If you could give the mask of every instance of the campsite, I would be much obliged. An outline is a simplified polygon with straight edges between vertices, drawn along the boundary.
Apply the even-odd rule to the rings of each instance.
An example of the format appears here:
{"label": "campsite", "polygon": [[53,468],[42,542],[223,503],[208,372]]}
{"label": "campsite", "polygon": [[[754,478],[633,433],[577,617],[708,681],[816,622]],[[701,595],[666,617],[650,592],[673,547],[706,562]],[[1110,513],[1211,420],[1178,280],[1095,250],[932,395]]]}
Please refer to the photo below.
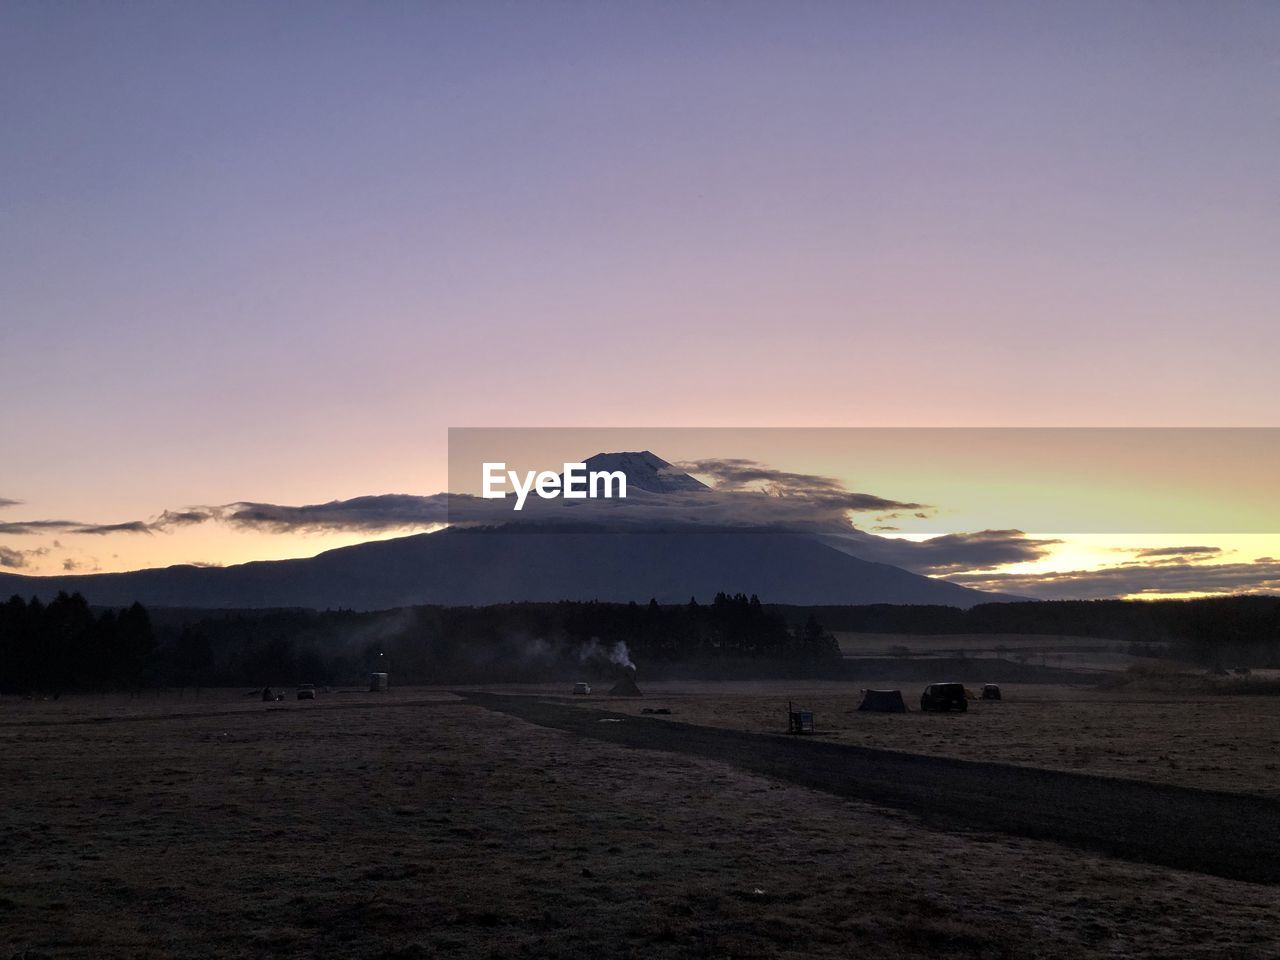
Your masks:
{"label": "campsite", "polygon": [[4,61],[0,335],[7,396],[0,433],[0,960],[1280,960],[1280,435],[1278,243],[1280,1],[1235,3],[454,0],[280,2],[11,0],[0,7]]}
{"label": "campsite", "polygon": [[[323,690],[314,701],[262,702],[238,689],[36,699],[0,698],[1,836],[5,837],[0,892],[6,956],[493,957],[844,957],[852,937],[866,957],[947,955],[964,957],[1271,956],[1280,933],[1274,885],[1100,852],[1084,843],[1037,838],[1021,827],[957,825],[938,814],[797,784],[793,775],[753,772],[751,762],[683,753],[688,729],[764,735],[780,749],[869,748],[1036,771],[1094,775],[1123,783],[1227,792],[1242,803],[1277,801],[1280,698],[1025,684],[1004,685],[1002,702],[977,703],[965,714],[923,714],[915,703],[923,684],[902,682],[908,713],[860,713],[861,684],[817,681],[647,681],[639,676],[641,696],[573,695],[570,683]],[[519,710],[573,711],[579,732],[498,708],[509,697]],[[787,737],[787,700],[814,713],[815,735]],[[1237,832],[1233,822],[1196,822],[1196,841],[1207,848]],[[33,781],[42,785],[43,809],[20,802]]]}

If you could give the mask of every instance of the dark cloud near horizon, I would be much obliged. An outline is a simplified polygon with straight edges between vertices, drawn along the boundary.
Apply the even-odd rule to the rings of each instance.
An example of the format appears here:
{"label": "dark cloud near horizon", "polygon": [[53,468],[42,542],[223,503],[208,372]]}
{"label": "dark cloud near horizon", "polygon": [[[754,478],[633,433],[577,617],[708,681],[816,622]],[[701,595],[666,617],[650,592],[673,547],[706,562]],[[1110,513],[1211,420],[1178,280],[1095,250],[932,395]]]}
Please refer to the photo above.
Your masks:
{"label": "dark cloud near horizon", "polygon": [[1209,546],[1189,546],[1185,547],[1156,548],[1133,551],[1134,559],[1126,561],[1121,566],[1175,566],[1183,564],[1204,564],[1210,561],[1222,558],[1227,554],[1221,548]]}
{"label": "dark cloud near horizon", "polygon": [[153,528],[161,529],[174,526],[180,526],[197,524],[218,518],[221,510],[214,508],[189,508],[181,511],[171,511],[166,509],[153,524]]}
{"label": "dark cloud near horizon", "polygon": [[69,532],[78,527],[83,526],[82,522],[63,520],[34,520],[26,521],[0,522],[0,535],[28,535],[54,531]]}
{"label": "dark cloud near horizon", "polygon": [[1184,546],[1182,547],[1174,547],[1143,549],[1135,552],[1134,556],[1140,560],[1158,560],[1165,558],[1177,559],[1195,557],[1207,557],[1221,554],[1223,550],[1219,547],[1209,546]]}
{"label": "dark cloud near horizon", "polygon": [[276,533],[336,531],[351,532],[381,532],[438,525],[448,521],[448,496],[444,494],[425,496],[401,494],[383,494],[309,505],[291,506],[253,502],[238,502],[221,507],[217,517],[234,526]]}
{"label": "dark cloud near horizon", "polygon": [[24,501],[8,498],[0,497],[0,509],[21,505]]}
{"label": "dark cloud near horizon", "polygon": [[0,567],[10,569],[21,569],[27,567],[29,558],[45,556],[49,553],[49,548],[42,547],[33,549],[23,550],[0,546]]}
{"label": "dark cloud near horizon", "polygon": [[1012,529],[946,534],[919,541],[900,538],[883,538],[857,531],[852,533],[824,537],[824,542],[863,559],[890,564],[929,576],[948,576],[960,572],[976,572],[1010,564],[1033,561],[1048,555],[1053,547],[1063,541],[1056,539],[1029,539],[1023,531]]}
{"label": "dark cloud near horizon", "polygon": [[201,523],[218,517],[218,508],[191,508],[183,511],[166,510],[153,521],[127,521],[116,523],[90,523],[82,521],[46,519],[0,523],[0,535],[31,535],[50,532],[90,535],[104,535],[116,533],[147,534],[168,529],[172,527]]}
{"label": "dark cloud near horizon", "polygon": [[1104,599],[1127,596],[1190,593],[1280,593],[1280,562],[1270,558],[1263,558],[1252,563],[1206,564],[1196,563],[1141,565],[1129,564],[1089,571],[1052,572],[1037,574],[987,574],[979,573],[952,575],[949,580],[978,589],[1030,596],[1038,599]]}
{"label": "dark cloud near horizon", "polygon": [[121,523],[105,524],[87,524],[69,529],[65,532],[73,534],[104,535],[115,533],[139,533],[150,534],[156,529],[160,529],[153,524],[142,521],[130,521]]}
{"label": "dark cloud near horizon", "polygon": [[367,496],[321,504],[290,506],[252,502],[238,502],[220,506],[192,507],[181,510],[166,510],[153,520],[137,520],[114,523],[89,523],[81,521],[45,519],[0,523],[0,535],[27,535],[57,533],[102,536],[113,534],[148,534],[215,521],[224,521],[238,527],[276,533],[291,532],[349,531],[380,532],[437,525],[447,520],[446,495],[422,496],[391,494]]}
{"label": "dark cloud near horizon", "polygon": [[148,534],[176,527],[195,525],[219,518],[222,508],[210,507],[193,507],[178,511],[165,509],[155,520],[145,521],[132,521],[110,524],[85,524],[68,532],[83,534],[100,535],[114,533],[141,533]]}

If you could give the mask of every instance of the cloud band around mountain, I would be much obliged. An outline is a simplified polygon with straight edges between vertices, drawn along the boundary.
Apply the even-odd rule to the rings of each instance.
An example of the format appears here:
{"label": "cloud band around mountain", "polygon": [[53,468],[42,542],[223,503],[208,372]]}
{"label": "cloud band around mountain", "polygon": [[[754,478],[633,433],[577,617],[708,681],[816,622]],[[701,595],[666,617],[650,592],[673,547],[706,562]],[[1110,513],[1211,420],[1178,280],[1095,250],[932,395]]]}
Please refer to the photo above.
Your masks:
{"label": "cloud band around mountain", "polygon": [[926,509],[925,505],[888,499],[874,495],[849,491],[838,478],[776,470],[754,460],[731,458],[718,458],[679,462],[673,465],[689,473],[711,479],[715,491],[722,493],[747,492],[762,492],[776,498],[802,498],[825,506],[855,512],[905,510],[917,511]]}
{"label": "cloud band around mountain", "polygon": [[386,494],[365,496],[313,505],[289,506],[257,502],[238,502],[218,508],[218,518],[236,527],[275,533],[302,532],[361,532],[374,533],[435,526],[448,522],[448,497],[444,494],[425,496],[401,494]]}
{"label": "cloud band around mountain", "polygon": [[[862,559],[889,564],[983,590],[1043,598],[1095,598],[1159,593],[1280,590],[1280,561],[1264,557],[1252,563],[1219,563],[1221,548],[1197,544],[1128,551],[1134,560],[1101,569],[1044,573],[995,573],[998,568],[1043,559],[1062,541],[1029,537],[1017,528],[946,534],[922,540],[882,537],[850,525],[851,514],[874,513],[878,523],[901,513],[925,515],[926,505],[847,490],[837,478],[783,471],[746,459],[710,459],[682,462],[677,467],[711,481],[711,488],[657,494],[636,489],[625,500],[529,501],[527,511],[514,514],[508,502],[463,495],[381,494],[315,504],[287,505],[253,501],[165,510],[150,520],[98,523],[53,519],[0,522],[0,535],[79,534],[84,535],[153,534],[217,521],[241,530],[277,535],[338,533],[373,534],[430,530],[446,525],[477,530],[559,529],[630,532],[746,530],[816,534],[827,544]],[[23,569],[49,550],[0,547],[0,568]],[[0,497],[0,507],[19,505],[18,501]]]}

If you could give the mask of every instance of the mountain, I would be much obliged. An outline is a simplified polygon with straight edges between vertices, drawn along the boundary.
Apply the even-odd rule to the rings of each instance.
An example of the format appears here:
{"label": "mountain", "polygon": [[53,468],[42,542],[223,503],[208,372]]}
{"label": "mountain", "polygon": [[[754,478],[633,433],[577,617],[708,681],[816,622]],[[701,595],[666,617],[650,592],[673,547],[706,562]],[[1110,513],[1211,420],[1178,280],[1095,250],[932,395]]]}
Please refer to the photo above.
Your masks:
{"label": "mountain", "polygon": [[627,475],[628,490],[638,489],[653,493],[666,493],[688,491],[703,491],[711,489],[693,477],[680,471],[671,464],[647,450],[636,452],[600,453],[584,461],[588,471],[621,471]]}
{"label": "mountain", "polygon": [[[828,546],[812,535],[764,530],[672,530],[620,533],[578,528],[560,531],[536,526],[477,530],[450,529],[331,550],[311,558],[247,563],[223,568],[180,566],[120,573],[43,577],[0,575],[0,597],[16,593],[47,598],[60,591],[79,592],[96,605],[124,605],[138,600],[149,606],[220,608],[289,607],[379,609],[420,604],[477,605],[514,601],[580,600],[685,602],[692,596],[709,600],[718,591],[754,593],[767,602],[793,604],[937,604],[964,607],[1005,598],[862,559]],[[601,454],[586,461],[589,470],[624,470],[630,488],[657,494],[710,489],[649,452]]]}
{"label": "mountain", "polygon": [[50,596],[60,590],[81,592],[94,605],[123,605],[139,599],[146,605],[214,608],[285,607],[376,609],[427,603],[474,605],[523,600],[593,599],[617,601],[657,599],[664,603],[686,602],[691,595],[708,600],[718,591],[755,593],[769,602],[796,604],[939,604],[965,607],[1002,598],[841,553],[803,534],[726,532],[603,533],[481,532],[447,530],[331,550],[308,559],[254,562],[223,568],[181,566],[121,573],[44,577],[0,576],[0,593]]}

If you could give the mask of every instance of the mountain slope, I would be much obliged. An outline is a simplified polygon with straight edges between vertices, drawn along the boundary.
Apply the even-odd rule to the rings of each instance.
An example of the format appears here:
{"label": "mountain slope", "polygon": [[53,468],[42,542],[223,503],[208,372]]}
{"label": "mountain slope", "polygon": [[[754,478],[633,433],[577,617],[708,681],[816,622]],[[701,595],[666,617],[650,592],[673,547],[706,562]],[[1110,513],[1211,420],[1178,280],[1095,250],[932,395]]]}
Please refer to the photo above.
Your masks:
{"label": "mountain slope", "polygon": [[[566,530],[544,525],[507,525],[485,530],[452,529],[335,549],[312,558],[253,562],[225,568],[179,566],[122,573],[39,577],[0,574],[0,598],[15,593],[49,598],[59,591],[80,592],[94,605],[124,605],[137,600],[152,606],[241,608],[256,607],[342,607],[366,610],[421,604],[476,605],[513,601],[590,600],[684,602],[691,596],[708,599],[719,591],[754,593],[767,602],[787,604],[938,604],[965,607],[1004,598],[862,559],[807,533],[786,533],[763,529],[694,530],[686,525],[660,529],[664,515],[659,508],[649,532],[608,532],[597,522]],[[624,471],[628,488],[660,506],[662,494],[710,492],[710,488],[649,451],[600,453],[584,461],[589,471]]]}
{"label": "mountain slope", "polygon": [[92,604],[117,605],[139,600],[148,605],[206,607],[300,607],[372,609],[427,603],[462,605],[512,601],[574,599],[687,601],[691,595],[707,600],[718,591],[755,593],[768,602],[798,604],[930,603],[965,607],[1002,598],[843,554],[803,534],[739,532],[633,534],[445,531],[344,547],[305,559],[255,562],[224,568],[182,566],[122,573],[51,577],[0,576],[0,593],[49,597],[61,590],[82,592]]}

